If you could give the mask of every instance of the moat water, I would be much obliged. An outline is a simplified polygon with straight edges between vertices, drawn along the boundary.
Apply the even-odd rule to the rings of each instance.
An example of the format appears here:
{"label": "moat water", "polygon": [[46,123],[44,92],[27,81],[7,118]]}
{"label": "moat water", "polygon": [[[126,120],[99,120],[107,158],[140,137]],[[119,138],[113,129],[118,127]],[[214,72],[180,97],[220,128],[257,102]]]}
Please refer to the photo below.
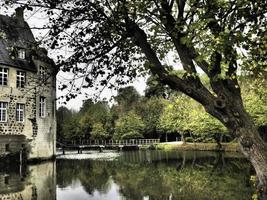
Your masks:
{"label": "moat water", "polygon": [[75,152],[68,152],[63,156],[59,156],[55,162],[48,162],[36,165],[26,166],[17,166],[10,164],[0,168],[0,200],[12,199],[29,200],[95,200],[249,200],[255,192],[250,176],[254,173],[251,166],[242,155],[235,153],[226,153],[222,154],[214,152],[182,152],[176,151],[172,152],[156,151],[131,151],[127,152],[105,151],[101,153],[91,151],[83,154],[78,154]]}

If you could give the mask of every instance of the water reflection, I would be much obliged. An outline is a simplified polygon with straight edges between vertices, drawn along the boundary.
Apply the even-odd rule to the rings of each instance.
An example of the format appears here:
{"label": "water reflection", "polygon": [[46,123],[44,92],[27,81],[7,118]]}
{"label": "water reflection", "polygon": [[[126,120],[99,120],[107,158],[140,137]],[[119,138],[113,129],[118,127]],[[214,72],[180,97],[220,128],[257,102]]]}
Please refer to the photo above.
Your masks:
{"label": "water reflection", "polygon": [[42,164],[29,166],[21,165],[15,165],[8,163],[0,163],[0,200],[51,200],[56,199],[56,190],[55,167],[55,163],[48,162]]}
{"label": "water reflection", "polygon": [[[250,182],[250,178],[251,168],[247,161],[239,154],[223,154],[208,152],[182,152],[144,151],[134,151],[136,152],[108,153],[101,153],[93,156],[89,154],[83,155],[83,159],[78,155],[72,154],[71,159],[64,158],[58,159],[56,163],[49,162],[37,165],[25,166],[18,166],[4,163],[0,163],[0,200],[5,200],[9,199],[16,200],[83,200],[87,199],[94,200],[226,200],[244,200],[251,199],[254,190]],[[106,155],[112,155],[111,159]],[[93,157],[98,158],[93,161]],[[92,159],[86,159],[87,156]]]}
{"label": "water reflection", "polygon": [[210,200],[208,199],[217,200],[221,199],[236,200],[243,200],[251,199],[253,192],[250,181],[250,166],[244,158],[238,154],[220,154],[209,152],[173,152],[151,151],[140,151],[136,152],[124,152],[116,159],[112,161],[98,160],[87,160],[63,159],[57,161],[57,200],[83,199],[102,200],[108,199],[111,200],[118,200],[122,199],[129,200],[162,200],[166,199],[171,200],[177,200],[181,199],[186,200]]}

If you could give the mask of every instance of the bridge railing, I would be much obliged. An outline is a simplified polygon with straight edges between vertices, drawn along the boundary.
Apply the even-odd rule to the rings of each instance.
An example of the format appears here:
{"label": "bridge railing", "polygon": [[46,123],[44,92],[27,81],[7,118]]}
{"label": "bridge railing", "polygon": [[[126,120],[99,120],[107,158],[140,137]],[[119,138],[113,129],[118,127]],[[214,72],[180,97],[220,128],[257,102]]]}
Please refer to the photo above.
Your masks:
{"label": "bridge railing", "polygon": [[137,139],[119,140],[93,140],[82,139],[78,140],[67,140],[61,141],[61,143],[70,146],[87,145],[91,146],[96,145],[112,146],[125,145],[148,145],[160,143],[160,139]]}

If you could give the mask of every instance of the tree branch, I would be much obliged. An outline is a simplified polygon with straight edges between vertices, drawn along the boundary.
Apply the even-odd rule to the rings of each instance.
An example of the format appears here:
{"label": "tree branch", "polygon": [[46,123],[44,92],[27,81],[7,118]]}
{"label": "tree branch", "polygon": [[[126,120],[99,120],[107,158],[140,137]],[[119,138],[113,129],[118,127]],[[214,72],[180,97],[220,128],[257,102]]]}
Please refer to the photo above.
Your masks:
{"label": "tree branch", "polygon": [[162,82],[170,86],[172,89],[179,90],[191,97],[203,105],[208,105],[212,100],[213,102],[214,97],[201,83],[197,81],[197,79],[192,78],[188,78],[182,79],[175,75],[169,73],[164,67],[161,63],[157,56],[155,52],[147,41],[147,37],[145,33],[135,22],[131,20],[126,18],[127,32],[132,33],[131,36],[135,44],[140,47],[143,52],[146,56],[151,65],[149,67],[152,73],[153,74],[159,77]]}
{"label": "tree branch", "polygon": [[181,19],[179,20],[183,19],[184,9],[186,1],[187,0],[175,0],[177,1],[179,13],[178,14],[178,19]]}

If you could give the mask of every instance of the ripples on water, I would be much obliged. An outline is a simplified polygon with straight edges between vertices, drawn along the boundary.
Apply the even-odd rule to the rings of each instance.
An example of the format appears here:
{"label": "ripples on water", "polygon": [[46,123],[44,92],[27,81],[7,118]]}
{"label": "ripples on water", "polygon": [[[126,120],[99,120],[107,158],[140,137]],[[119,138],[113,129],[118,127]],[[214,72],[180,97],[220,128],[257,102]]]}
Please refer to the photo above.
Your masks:
{"label": "ripples on water", "polygon": [[59,155],[57,161],[53,163],[49,162],[31,166],[22,166],[0,167],[0,200],[12,199],[33,200],[83,200],[87,199],[92,200],[249,200],[255,191],[250,180],[250,176],[252,172],[251,167],[245,159],[239,154],[221,154],[213,152],[189,152],[137,151],[124,152],[110,151],[105,151],[101,153],[90,151],[79,154],[72,152],[66,152],[66,155]]}

